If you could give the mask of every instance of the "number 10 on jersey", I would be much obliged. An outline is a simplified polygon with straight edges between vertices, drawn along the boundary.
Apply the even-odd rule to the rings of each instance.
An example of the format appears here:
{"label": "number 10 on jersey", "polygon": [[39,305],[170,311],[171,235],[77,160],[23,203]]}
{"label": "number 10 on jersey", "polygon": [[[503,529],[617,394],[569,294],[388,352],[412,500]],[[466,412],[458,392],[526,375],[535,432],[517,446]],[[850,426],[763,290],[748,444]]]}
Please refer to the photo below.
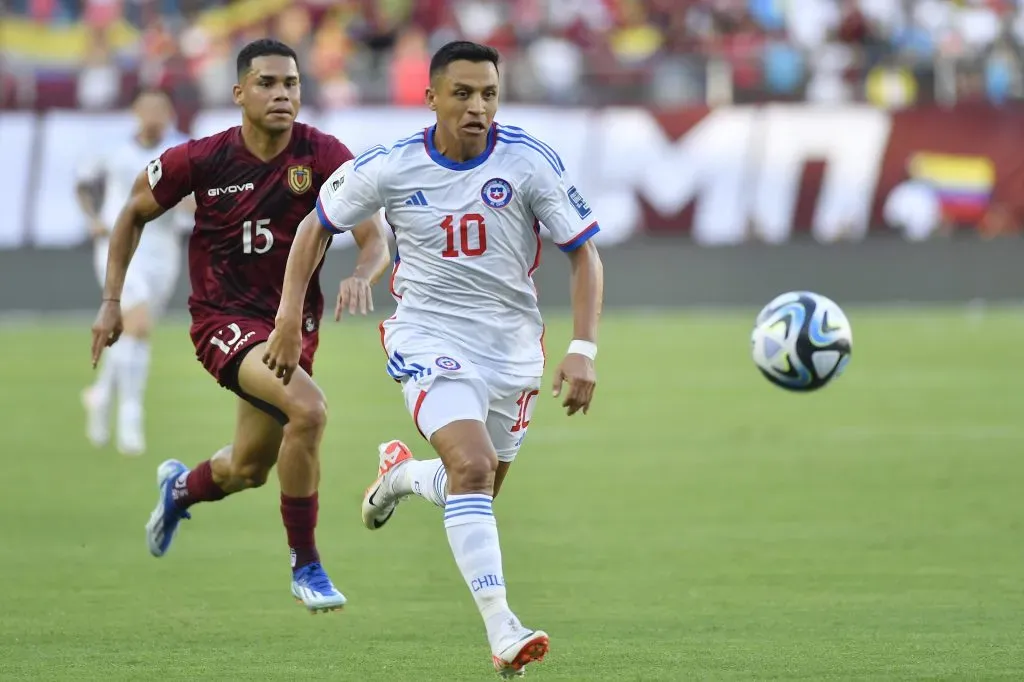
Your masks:
{"label": "number 10 on jersey", "polygon": [[451,215],[446,216],[440,226],[446,233],[446,246],[441,255],[445,258],[457,258],[461,256],[473,257],[482,255],[486,251],[487,245],[485,220],[483,216],[475,213],[463,215],[456,226],[456,219]]}

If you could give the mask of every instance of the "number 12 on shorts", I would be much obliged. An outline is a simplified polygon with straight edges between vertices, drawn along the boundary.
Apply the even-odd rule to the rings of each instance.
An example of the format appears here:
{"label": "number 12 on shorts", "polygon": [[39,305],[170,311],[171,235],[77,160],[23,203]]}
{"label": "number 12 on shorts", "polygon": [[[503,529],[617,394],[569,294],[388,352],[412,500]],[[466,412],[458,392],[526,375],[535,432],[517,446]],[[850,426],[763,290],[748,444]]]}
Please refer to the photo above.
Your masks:
{"label": "number 12 on shorts", "polygon": [[226,355],[238,349],[252,338],[255,333],[254,331],[245,331],[243,337],[243,331],[237,323],[230,323],[229,325],[216,331],[208,341]]}

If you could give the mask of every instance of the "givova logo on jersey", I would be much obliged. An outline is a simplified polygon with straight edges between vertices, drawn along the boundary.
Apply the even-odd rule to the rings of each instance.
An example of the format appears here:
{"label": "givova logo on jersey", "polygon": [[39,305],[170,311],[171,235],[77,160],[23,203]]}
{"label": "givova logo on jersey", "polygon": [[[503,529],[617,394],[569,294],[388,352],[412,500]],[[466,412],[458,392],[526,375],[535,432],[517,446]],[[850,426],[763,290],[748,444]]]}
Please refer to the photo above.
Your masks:
{"label": "givova logo on jersey", "polygon": [[493,208],[502,208],[508,205],[512,198],[513,193],[510,183],[501,178],[494,178],[487,181],[483,186],[481,193],[481,197],[484,203]]}

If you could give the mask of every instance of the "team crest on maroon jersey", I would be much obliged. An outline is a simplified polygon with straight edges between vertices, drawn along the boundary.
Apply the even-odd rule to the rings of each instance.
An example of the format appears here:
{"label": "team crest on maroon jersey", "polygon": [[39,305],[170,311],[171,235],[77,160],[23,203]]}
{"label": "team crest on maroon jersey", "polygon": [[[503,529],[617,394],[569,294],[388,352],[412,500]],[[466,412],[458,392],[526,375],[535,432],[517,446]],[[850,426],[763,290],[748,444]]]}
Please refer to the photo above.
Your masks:
{"label": "team crest on maroon jersey", "polygon": [[288,172],[288,180],[290,189],[296,194],[302,194],[308,191],[312,187],[313,181],[313,176],[310,166],[301,165],[289,167]]}
{"label": "team crest on maroon jersey", "polygon": [[305,332],[310,333],[316,331],[316,321],[312,315],[306,315],[304,322]]}

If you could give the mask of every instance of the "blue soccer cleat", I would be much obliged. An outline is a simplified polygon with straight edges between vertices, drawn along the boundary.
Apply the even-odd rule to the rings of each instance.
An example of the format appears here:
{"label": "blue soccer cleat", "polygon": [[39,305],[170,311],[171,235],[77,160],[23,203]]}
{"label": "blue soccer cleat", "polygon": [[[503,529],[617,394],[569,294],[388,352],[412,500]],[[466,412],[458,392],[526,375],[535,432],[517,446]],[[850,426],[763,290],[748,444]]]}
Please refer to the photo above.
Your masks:
{"label": "blue soccer cleat", "polygon": [[151,554],[156,557],[161,557],[166,553],[173,539],[179,523],[183,519],[191,519],[190,514],[186,511],[179,509],[173,499],[173,490],[175,482],[182,474],[190,470],[181,462],[173,459],[164,461],[157,469],[157,481],[159,493],[158,503],[151,515],[146,527],[147,543]]}
{"label": "blue soccer cleat", "polygon": [[307,565],[293,571],[292,590],[293,596],[313,614],[332,611],[341,609],[347,601],[344,595],[336,589],[320,563],[316,562]]}

